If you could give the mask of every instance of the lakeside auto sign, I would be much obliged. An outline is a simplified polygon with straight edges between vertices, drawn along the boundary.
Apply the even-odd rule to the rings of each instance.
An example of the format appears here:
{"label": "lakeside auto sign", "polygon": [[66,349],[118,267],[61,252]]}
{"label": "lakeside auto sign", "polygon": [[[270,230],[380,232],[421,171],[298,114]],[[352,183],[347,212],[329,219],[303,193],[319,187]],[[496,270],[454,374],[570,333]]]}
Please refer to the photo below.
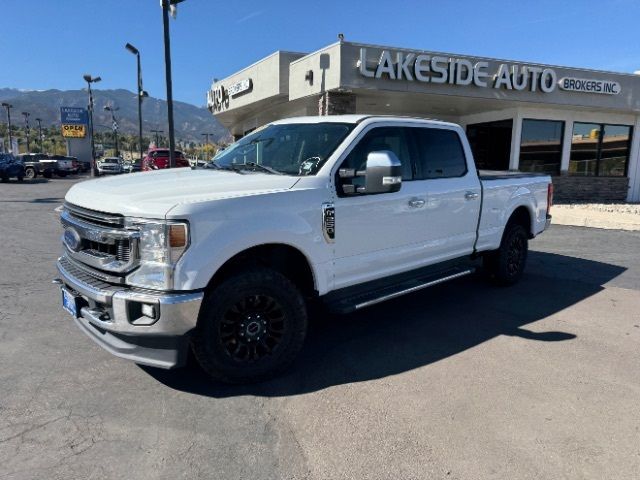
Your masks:
{"label": "lakeside auto sign", "polygon": [[621,87],[618,82],[594,79],[585,79],[566,77],[558,81],[556,72],[552,68],[528,65],[500,63],[496,71],[489,72],[489,61],[472,61],[465,58],[455,58],[435,55],[408,53],[397,51],[394,56],[390,50],[383,50],[378,60],[367,59],[367,48],[360,48],[360,55],[356,65],[361,75],[368,78],[414,81],[437,84],[445,84],[465,86],[473,85],[477,87],[509,90],[551,93],[559,86],[562,90],[585,93],[610,94],[614,95],[620,93]]}
{"label": "lakeside auto sign", "polygon": [[88,122],[88,114],[86,108],[66,107],[61,107],[61,113],[62,136],[66,138],[84,138],[86,134]]}

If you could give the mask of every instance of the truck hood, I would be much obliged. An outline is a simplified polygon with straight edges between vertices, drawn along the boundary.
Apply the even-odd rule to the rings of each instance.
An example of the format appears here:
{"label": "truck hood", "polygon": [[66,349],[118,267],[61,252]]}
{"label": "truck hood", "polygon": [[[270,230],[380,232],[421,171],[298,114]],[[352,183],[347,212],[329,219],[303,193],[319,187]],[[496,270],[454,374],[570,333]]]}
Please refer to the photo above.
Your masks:
{"label": "truck hood", "polygon": [[260,194],[291,189],[299,179],[298,177],[276,175],[257,172],[248,172],[241,174],[235,172],[204,169],[192,170],[188,168],[180,168],[121,175],[82,182],[73,186],[64,197],[66,201],[78,206],[102,212],[149,218],[163,218],[170,209],[179,204],[204,202],[233,197]]}

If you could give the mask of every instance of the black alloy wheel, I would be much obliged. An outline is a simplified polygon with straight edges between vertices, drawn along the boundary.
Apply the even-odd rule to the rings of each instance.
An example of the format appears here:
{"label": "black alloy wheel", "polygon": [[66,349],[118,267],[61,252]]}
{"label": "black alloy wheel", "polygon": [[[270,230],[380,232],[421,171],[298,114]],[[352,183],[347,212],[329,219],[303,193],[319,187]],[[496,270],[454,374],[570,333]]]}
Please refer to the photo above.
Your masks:
{"label": "black alloy wheel", "polygon": [[519,235],[515,235],[510,237],[510,242],[507,248],[507,271],[510,276],[516,275],[522,268],[522,266],[525,256],[525,245],[526,239]]}
{"label": "black alloy wheel", "polygon": [[486,254],[484,257],[484,265],[485,269],[496,283],[500,285],[507,286],[512,285],[518,282],[522,276],[525,268],[528,254],[528,234],[526,229],[522,225],[515,223],[509,223],[505,228],[499,249]]}
{"label": "black alloy wheel", "polygon": [[277,300],[270,296],[262,294],[246,296],[234,304],[224,313],[218,329],[218,337],[228,355],[235,361],[241,363],[249,363],[257,361],[264,357],[273,353],[279,346],[283,338],[287,320],[282,307]]}
{"label": "black alloy wheel", "polygon": [[278,271],[262,267],[249,267],[229,277],[206,292],[200,310],[197,327],[192,337],[193,353],[201,366],[213,379],[229,383],[251,383],[268,379],[283,371],[293,362],[303,345],[307,329],[307,312],[304,300],[297,286]]}

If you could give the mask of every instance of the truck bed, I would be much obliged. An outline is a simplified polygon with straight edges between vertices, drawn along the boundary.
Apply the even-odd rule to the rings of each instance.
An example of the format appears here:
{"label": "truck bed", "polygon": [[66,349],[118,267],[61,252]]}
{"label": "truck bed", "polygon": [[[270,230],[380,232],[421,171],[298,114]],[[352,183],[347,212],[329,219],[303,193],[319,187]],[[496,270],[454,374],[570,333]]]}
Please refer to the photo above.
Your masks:
{"label": "truck bed", "polygon": [[511,179],[517,178],[538,177],[543,177],[548,174],[542,173],[534,173],[514,171],[488,170],[479,170],[478,175],[481,180]]}

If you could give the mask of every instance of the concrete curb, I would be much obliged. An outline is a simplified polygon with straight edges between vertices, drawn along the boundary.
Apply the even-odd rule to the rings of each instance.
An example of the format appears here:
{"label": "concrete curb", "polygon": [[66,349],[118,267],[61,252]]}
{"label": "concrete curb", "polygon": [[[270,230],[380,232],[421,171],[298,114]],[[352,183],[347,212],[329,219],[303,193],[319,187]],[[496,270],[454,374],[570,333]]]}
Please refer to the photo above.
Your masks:
{"label": "concrete curb", "polygon": [[554,205],[551,210],[552,220],[552,224],[621,230],[634,231],[640,231],[640,214],[624,212],[606,211],[570,205]]}

